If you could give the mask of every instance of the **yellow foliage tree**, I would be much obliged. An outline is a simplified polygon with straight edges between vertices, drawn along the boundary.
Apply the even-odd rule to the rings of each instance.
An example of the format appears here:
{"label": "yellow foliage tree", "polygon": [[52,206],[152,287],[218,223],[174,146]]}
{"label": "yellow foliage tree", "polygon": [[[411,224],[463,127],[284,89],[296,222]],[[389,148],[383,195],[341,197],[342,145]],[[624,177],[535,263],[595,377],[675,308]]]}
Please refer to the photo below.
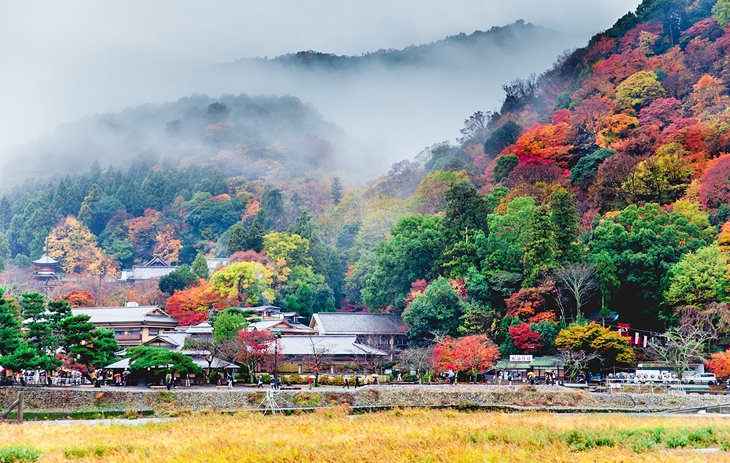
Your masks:
{"label": "yellow foliage tree", "polygon": [[286,281],[294,266],[311,267],[312,261],[309,251],[309,240],[297,234],[276,232],[271,232],[263,237],[264,250],[274,263],[274,268],[277,282],[282,283]]}
{"label": "yellow foliage tree", "polygon": [[175,229],[171,226],[167,226],[161,230],[156,234],[155,241],[156,242],[153,254],[161,256],[164,259],[171,264],[176,264],[179,260],[179,252],[182,245],[182,241],[176,237]]}
{"label": "yellow foliage tree", "polygon": [[597,125],[599,129],[596,138],[596,144],[603,148],[607,148],[615,141],[621,138],[627,134],[629,130],[638,126],[640,121],[636,118],[622,113],[606,116],[600,119]]}
{"label": "yellow foliage tree", "polygon": [[273,280],[273,273],[259,262],[235,262],[214,273],[212,279],[212,288],[217,294],[228,298],[239,297],[239,301],[248,306],[252,306],[264,303],[271,303],[275,296],[271,287]]}
{"label": "yellow foliage tree", "polygon": [[560,331],[555,342],[558,350],[590,352],[594,352],[607,364],[630,364],[636,361],[635,355],[628,342],[619,332],[608,329],[596,323],[581,324],[575,323]]}
{"label": "yellow foliage tree", "polygon": [[655,99],[665,96],[666,92],[657,78],[656,74],[652,71],[639,71],[627,78],[616,87],[616,99],[618,104],[621,109],[632,109],[637,110],[646,105]]}
{"label": "yellow foliage tree", "polygon": [[48,237],[48,255],[60,262],[64,271],[71,274],[96,275],[103,273],[108,274],[116,270],[115,263],[105,255],[97,245],[97,240],[87,227],[73,216],[68,216],[63,223],[52,230]]}

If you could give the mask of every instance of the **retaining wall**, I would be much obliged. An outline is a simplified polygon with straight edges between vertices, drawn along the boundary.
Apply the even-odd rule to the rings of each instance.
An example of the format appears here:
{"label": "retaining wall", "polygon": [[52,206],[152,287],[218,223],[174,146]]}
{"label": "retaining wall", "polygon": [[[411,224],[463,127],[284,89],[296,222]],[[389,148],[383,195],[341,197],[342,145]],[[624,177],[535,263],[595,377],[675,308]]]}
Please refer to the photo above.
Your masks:
{"label": "retaining wall", "polygon": [[[308,407],[333,406],[346,403],[356,407],[480,406],[485,407],[531,407],[565,409],[645,411],[657,411],[718,405],[730,405],[730,396],[647,394],[599,394],[553,386],[476,386],[464,385],[454,386],[442,385],[438,386],[369,386],[349,390],[330,388],[277,391],[275,395],[277,405],[281,407]],[[195,411],[207,409],[230,410],[256,408],[264,399],[266,394],[262,390],[238,388],[226,390],[179,389],[171,392],[109,388],[100,389],[88,388],[63,389],[59,388],[28,387],[24,388],[2,387],[0,391],[0,408],[6,407],[16,399],[18,391],[24,390],[26,407],[30,410],[77,410],[107,408],[125,409],[134,407],[164,409],[174,408]]]}

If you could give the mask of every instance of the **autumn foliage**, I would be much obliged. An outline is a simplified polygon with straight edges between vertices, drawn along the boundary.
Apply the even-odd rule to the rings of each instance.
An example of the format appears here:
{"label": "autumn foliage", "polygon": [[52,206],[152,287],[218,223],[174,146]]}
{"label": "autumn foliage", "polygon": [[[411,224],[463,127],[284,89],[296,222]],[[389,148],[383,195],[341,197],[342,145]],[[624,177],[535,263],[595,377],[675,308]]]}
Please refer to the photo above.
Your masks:
{"label": "autumn foliage", "polygon": [[496,345],[485,335],[472,335],[459,338],[448,337],[434,347],[434,363],[438,371],[445,371],[449,370],[466,372],[476,377],[477,374],[493,368],[495,362],[499,357],[499,351]]}
{"label": "autumn foliage", "polygon": [[181,291],[177,291],[167,300],[167,313],[178,319],[181,325],[192,325],[200,323],[206,320],[210,312],[223,310],[231,305],[235,305],[235,301],[226,298],[217,293],[210,284],[200,284]]}
{"label": "autumn foliage", "polygon": [[532,330],[530,324],[526,323],[522,323],[508,328],[508,330],[513,342],[518,349],[526,354],[533,354],[538,352],[542,347],[542,336],[538,333]]}
{"label": "autumn foliage", "polygon": [[710,359],[706,362],[706,366],[718,377],[730,377],[730,350],[725,351],[711,354]]}
{"label": "autumn foliage", "polygon": [[95,303],[94,297],[89,290],[73,290],[68,293],[62,296],[61,299],[67,301],[70,307],[93,307]]}

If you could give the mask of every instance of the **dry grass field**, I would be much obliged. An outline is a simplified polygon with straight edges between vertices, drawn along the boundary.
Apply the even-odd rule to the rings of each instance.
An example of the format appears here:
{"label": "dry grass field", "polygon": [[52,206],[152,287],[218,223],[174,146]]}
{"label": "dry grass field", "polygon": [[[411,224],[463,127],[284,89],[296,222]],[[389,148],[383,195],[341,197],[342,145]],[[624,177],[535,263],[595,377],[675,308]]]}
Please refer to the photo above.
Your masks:
{"label": "dry grass field", "polygon": [[502,413],[413,410],[395,410],[372,414],[352,415],[340,409],[290,416],[197,414],[163,422],[140,424],[89,424],[28,423],[21,426],[0,423],[0,463],[24,461],[52,462],[67,461],[140,462],[419,462],[683,462],[730,462],[730,420],[722,418],[664,417],[625,415],[557,415],[546,413],[506,414]]}

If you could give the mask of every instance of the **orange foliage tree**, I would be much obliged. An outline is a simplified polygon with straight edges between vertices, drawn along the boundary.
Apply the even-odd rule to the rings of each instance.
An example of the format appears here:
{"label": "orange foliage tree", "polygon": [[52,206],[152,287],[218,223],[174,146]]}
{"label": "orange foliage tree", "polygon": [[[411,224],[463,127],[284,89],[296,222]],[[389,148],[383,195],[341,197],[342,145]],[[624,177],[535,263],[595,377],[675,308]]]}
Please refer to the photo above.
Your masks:
{"label": "orange foliage tree", "polygon": [[730,376],[730,348],[727,351],[721,352],[711,354],[710,359],[706,361],[706,365],[716,376],[721,377],[725,377]]}
{"label": "orange foliage tree", "polygon": [[505,303],[507,307],[507,316],[514,318],[520,318],[533,316],[545,306],[545,299],[538,288],[527,287],[529,288],[524,288],[505,299]]}
{"label": "orange foliage tree", "polygon": [[167,226],[157,232],[155,238],[155,246],[153,252],[153,254],[160,256],[172,265],[179,261],[179,252],[182,245],[182,241],[176,237],[176,230],[171,226]]}
{"label": "orange foliage tree", "polygon": [[519,137],[513,148],[515,152],[521,161],[538,158],[554,162],[565,167],[569,164],[573,154],[575,131],[566,120],[569,116],[568,110],[561,110],[552,119],[556,122],[551,124],[535,125]]}
{"label": "orange foliage tree", "polygon": [[693,90],[687,102],[687,104],[696,117],[703,119],[714,116],[725,110],[730,104],[730,97],[727,96],[723,80],[704,74],[693,87]]}
{"label": "orange foliage tree", "polygon": [[167,310],[168,314],[178,319],[181,325],[189,325],[201,323],[206,320],[210,312],[223,310],[234,302],[223,297],[216,292],[210,284],[201,284],[181,291],[177,291],[167,300]]}
{"label": "orange foliage tree", "polygon": [[451,370],[465,372],[471,374],[475,383],[478,374],[493,368],[495,362],[499,357],[499,351],[496,345],[485,335],[474,335],[458,338],[447,337],[435,346],[433,356],[435,366],[438,371],[444,371]]}
{"label": "orange foliage tree", "polygon": [[67,301],[70,307],[78,308],[79,307],[92,307],[95,305],[95,301],[94,297],[90,291],[86,290],[73,290],[68,293],[62,296],[61,299]]}

